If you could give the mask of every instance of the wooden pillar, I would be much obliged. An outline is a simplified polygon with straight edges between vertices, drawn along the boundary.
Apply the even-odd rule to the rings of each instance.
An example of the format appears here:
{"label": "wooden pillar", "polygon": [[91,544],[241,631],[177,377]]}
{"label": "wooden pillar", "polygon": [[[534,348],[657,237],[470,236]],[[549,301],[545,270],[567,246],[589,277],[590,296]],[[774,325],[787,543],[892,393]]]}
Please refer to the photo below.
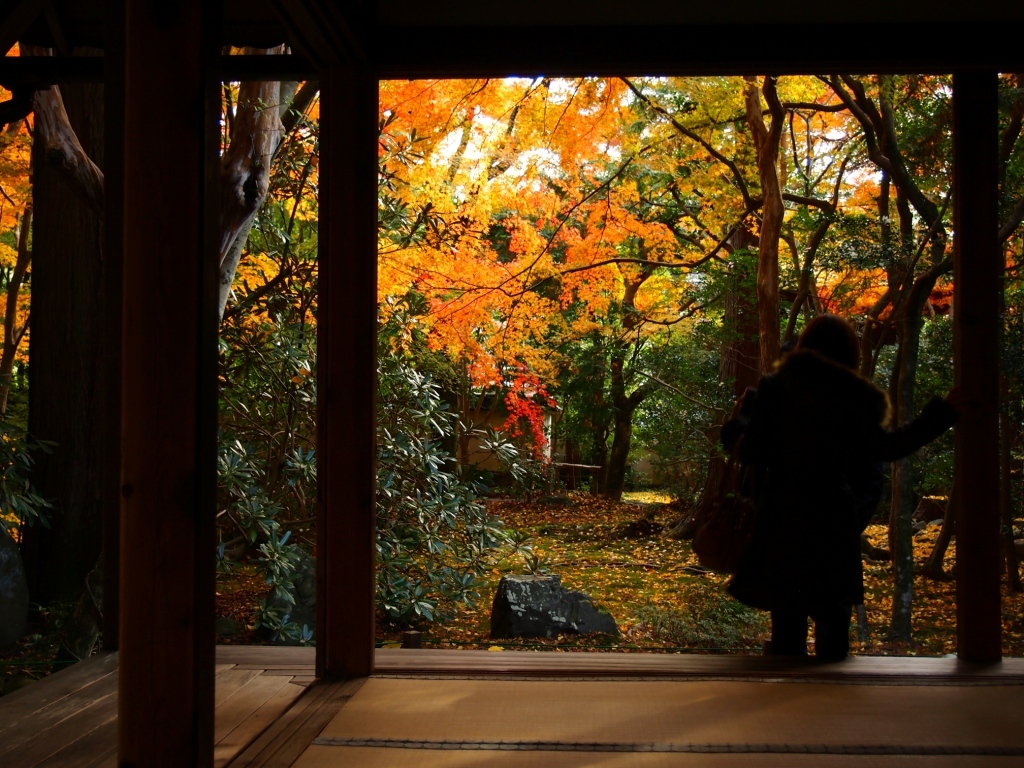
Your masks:
{"label": "wooden pillar", "polygon": [[104,299],[103,330],[104,401],[103,412],[102,478],[101,483],[103,526],[103,613],[102,640],[105,651],[118,649],[119,632],[121,400],[121,353],[124,178],[123,147],[124,131],[124,0],[108,0],[106,7],[106,31],[104,45],[104,195],[103,290]]}
{"label": "wooden pillar", "polygon": [[957,629],[959,659],[974,662],[993,662],[1001,660],[999,545],[999,478],[998,405],[1000,276],[1002,269],[997,241],[997,76],[992,72],[954,74],[954,379],[971,403],[956,425],[955,482],[961,501],[956,524]]}
{"label": "wooden pillar", "polygon": [[121,608],[119,678],[119,766],[211,766],[213,758],[214,658],[214,525],[216,469],[216,249],[209,246],[215,237],[218,84],[208,70],[218,53],[206,36],[220,28],[219,4],[202,0],[129,0],[125,3],[123,345],[121,515]]}
{"label": "wooden pillar", "polygon": [[321,127],[318,338],[318,510],[317,675],[336,678],[366,676],[372,671],[374,650],[376,302],[377,80],[366,71],[350,66],[334,66],[321,73]]}

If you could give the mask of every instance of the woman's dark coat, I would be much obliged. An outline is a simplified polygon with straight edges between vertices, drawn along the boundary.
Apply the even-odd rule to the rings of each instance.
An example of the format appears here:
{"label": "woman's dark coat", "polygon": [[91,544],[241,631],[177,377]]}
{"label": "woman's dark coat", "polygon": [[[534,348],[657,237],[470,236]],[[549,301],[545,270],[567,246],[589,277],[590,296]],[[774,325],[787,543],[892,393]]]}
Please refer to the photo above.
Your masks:
{"label": "woman's dark coat", "polygon": [[859,478],[871,477],[871,464],[903,457],[943,433],[956,420],[956,413],[945,401],[935,398],[917,418],[899,430],[888,431],[889,405],[886,394],[854,371],[808,350],[797,350],[786,357],[776,372],[761,379],[750,413],[729,424],[723,435],[743,434],[737,449],[741,460],[756,466],[758,517],[751,548],[730,583],[729,591],[742,602],[768,611],[788,607],[804,610],[822,604],[854,605],[863,601],[860,535],[867,522],[862,498],[870,492]]}

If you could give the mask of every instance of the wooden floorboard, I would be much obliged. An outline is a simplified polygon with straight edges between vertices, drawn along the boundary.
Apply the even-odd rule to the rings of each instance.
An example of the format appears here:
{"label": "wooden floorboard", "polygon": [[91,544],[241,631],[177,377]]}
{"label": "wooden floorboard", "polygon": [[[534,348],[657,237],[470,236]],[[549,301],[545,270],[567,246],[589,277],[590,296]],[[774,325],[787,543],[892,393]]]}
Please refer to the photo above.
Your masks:
{"label": "wooden floorboard", "polygon": [[[0,768],[115,768],[117,764],[117,698],[118,688],[117,653],[106,653],[77,664],[0,700]],[[281,661],[271,675],[251,664],[241,669],[234,661],[219,659],[215,671],[215,766],[224,765],[246,747],[285,712],[305,691],[312,678],[313,662],[308,651],[298,656],[287,649],[269,649],[286,652],[277,656],[263,652],[241,654],[249,661],[260,658],[277,658]]]}
{"label": "wooden floorboard", "polygon": [[[242,720],[232,729],[217,739],[214,754],[214,768],[220,768],[244,750],[291,707],[304,690],[287,680],[284,686],[274,693],[258,708]],[[226,719],[217,718],[218,729]]]}
{"label": "wooden floorboard", "polygon": [[307,688],[293,706],[270,726],[228,765],[232,768],[288,768],[295,762],[365,681],[365,678],[342,682],[317,682]]}
{"label": "wooden floorboard", "polygon": [[83,754],[99,758],[105,750],[105,745],[97,744],[95,739],[86,739],[90,734],[106,725],[112,726],[105,731],[116,744],[117,693],[110,693],[98,700],[78,700],[81,707],[77,712],[31,734],[31,738],[13,748],[0,758],[0,763],[6,768],[34,768],[49,759],[51,763],[55,756],[63,751],[67,754]]}
{"label": "wooden floorboard", "polygon": [[77,720],[89,712],[92,707],[109,699],[113,702],[116,710],[116,680],[112,685],[93,684],[82,688],[80,695],[69,695],[42,709],[37,710],[17,719],[14,727],[4,734],[0,743],[0,766],[4,764],[16,752],[32,741],[46,741],[55,733],[63,734]]}
{"label": "wooden floorboard", "polygon": [[[232,695],[219,704],[215,711],[215,723],[214,742],[218,743],[275,695],[289,686],[289,678],[277,676],[266,676],[258,675],[249,681]],[[293,689],[288,692],[293,700],[301,692]]]}
{"label": "wooden floorboard", "polygon": [[20,690],[8,694],[0,698],[0,749],[6,739],[5,732],[17,728],[20,720],[29,717],[94,683],[102,687],[104,678],[112,677],[106,682],[112,684],[110,690],[116,690],[117,653],[101,653],[85,661],[78,663]]}
{"label": "wooden floorboard", "polygon": [[219,707],[227,700],[254,680],[259,678],[262,674],[262,670],[254,669],[248,669],[240,670],[235,667],[219,674],[215,680],[215,707]]}
{"label": "wooden floorboard", "polygon": [[73,743],[69,744],[38,764],[35,768],[96,768],[107,763],[116,763],[117,731],[116,710],[109,719]]}
{"label": "wooden floorboard", "polygon": [[221,645],[216,648],[216,659],[218,663],[227,663],[239,665],[254,665],[264,669],[283,666],[313,667],[315,663],[315,647],[254,646]]}

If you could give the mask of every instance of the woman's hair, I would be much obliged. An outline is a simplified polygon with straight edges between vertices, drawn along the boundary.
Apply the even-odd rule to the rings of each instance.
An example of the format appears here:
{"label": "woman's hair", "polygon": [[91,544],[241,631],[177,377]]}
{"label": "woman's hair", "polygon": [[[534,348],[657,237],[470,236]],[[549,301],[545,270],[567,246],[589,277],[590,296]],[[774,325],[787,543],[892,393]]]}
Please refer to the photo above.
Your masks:
{"label": "woman's hair", "polygon": [[816,317],[810,321],[801,334],[797,344],[797,349],[808,349],[847,367],[856,370],[860,360],[860,344],[855,331],[848,321],[836,315],[827,314]]}

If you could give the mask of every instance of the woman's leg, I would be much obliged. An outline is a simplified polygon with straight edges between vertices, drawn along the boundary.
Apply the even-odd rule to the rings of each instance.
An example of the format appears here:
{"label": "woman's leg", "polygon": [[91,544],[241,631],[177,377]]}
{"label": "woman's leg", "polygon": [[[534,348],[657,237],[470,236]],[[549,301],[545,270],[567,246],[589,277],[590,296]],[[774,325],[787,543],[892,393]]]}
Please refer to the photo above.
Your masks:
{"label": "woman's leg", "polygon": [[826,604],[815,607],[810,614],[815,623],[815,655],[817,659],[832,661],[845,659],[849,654],[849,641],[850,621],[852,606],[841,604]]}
{"label": "woman's leg", "polygon": [[772,637],[771,644],[771,655],[807,656],[806,644],[808,629],[808,613],[798,608],[787,607],[771,610]]}

